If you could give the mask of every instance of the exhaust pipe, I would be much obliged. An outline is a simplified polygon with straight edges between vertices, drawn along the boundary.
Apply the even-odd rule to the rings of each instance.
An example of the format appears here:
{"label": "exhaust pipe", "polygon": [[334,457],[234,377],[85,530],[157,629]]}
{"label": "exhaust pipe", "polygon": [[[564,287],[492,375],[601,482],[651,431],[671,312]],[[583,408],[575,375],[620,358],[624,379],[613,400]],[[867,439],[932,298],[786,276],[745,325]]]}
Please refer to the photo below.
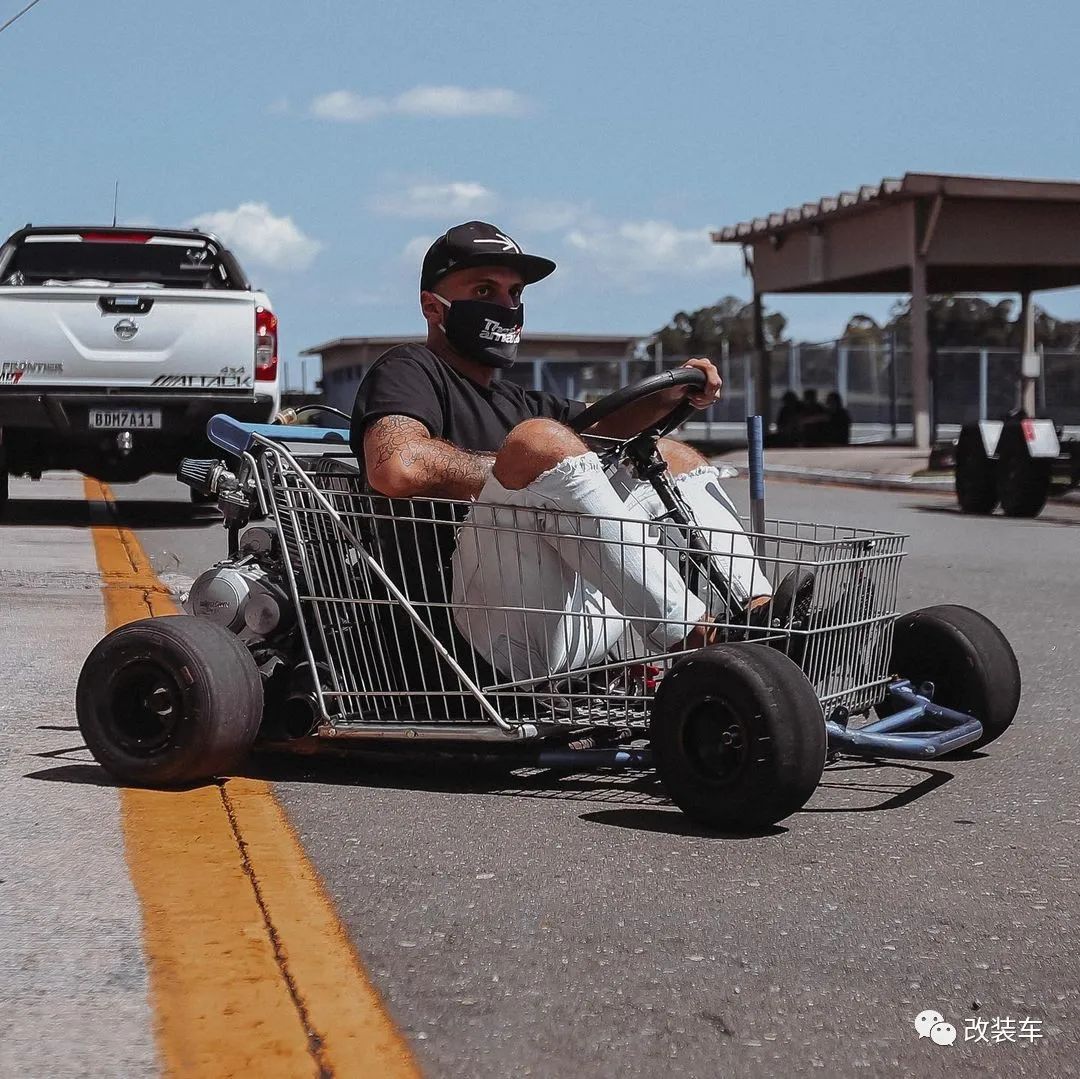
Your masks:
{"label": "exhaust pipe", "polygon": [[313,733],[322,717],[318,700],[313,691],[295,691],[286,697],[282,709],[282,726],[288,739],[298,739],[306,737]]}

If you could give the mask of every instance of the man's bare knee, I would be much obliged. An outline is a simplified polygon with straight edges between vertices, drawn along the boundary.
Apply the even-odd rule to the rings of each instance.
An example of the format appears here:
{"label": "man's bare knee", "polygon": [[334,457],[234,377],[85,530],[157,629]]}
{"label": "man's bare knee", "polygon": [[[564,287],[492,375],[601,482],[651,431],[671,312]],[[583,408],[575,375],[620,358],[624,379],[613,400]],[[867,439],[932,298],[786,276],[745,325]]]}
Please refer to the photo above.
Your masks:
{"label": "man's bare knee", "polygon": [[659,449],[671,472],[675,475],[683,475],[709,463],[707,459],[693,447],[677,440],[664,438],[658,444]]}
{"label": "man's bare knee", "polygon": [[502,485],[509,490],[519,490],[525,488],[539,476],[568,458],[582,455],[588,451],[583,441],[570,429],[554,420],[537,418],[524,421],[513,428],[505,440],[496,457],[493,473]]}

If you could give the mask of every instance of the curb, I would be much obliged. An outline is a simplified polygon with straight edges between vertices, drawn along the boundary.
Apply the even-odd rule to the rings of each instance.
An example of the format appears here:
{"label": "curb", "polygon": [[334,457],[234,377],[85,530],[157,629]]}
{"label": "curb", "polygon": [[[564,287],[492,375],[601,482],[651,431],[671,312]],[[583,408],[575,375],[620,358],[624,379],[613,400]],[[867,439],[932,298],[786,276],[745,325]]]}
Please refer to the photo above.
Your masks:
{"label": "curb", "polygon": [[[766,466],[764,470],[767,478],[778,480],[808,484],[835,485],[869,489],[911,491],[928,493],[951,494],[954,489],[953,477],[921,478],[900,474],[885,475],[867,472],[791,466]],[[748,476],[749,469],[745,466],[735,465],[740,477]]]}

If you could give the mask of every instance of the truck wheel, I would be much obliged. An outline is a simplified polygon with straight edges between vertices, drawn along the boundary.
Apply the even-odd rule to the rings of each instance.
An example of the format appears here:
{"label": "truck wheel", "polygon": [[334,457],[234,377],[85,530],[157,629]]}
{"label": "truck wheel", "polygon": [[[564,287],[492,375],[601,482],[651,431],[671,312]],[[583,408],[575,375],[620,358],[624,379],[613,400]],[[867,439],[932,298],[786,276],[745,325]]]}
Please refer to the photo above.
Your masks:
{"label": "truck wheel", "polygon": [[0,432],[0,516],[3,515],[7,507],[9,499],[9,473],[7,467],[7,463],[6,450],[2,443],[2,432]]}
{"label": "truck wheel", "polygon": [[995,462],[986,456],[980,432],[977,426],[969,426],[962,429],[957,445],[955,471],[955,488],[959,506],[963,513],[984,515],[992,513],[998,502],[998,489]]}
{"label": "truck wheel", "polygon": [[972,748],[985,745],[997,738],[1009,727],[1017,711],[1021,693],[1021,676],[1015,655],[1007,639],[997,626],[977,611],[958,605],[936,605],[901,616],[895,622],[890,672],[910,681],[916,689],[926,682],[933,682],[935,703],[976,717],[983,723],[983,737]]}
{"label": "truck wheel", "polygon": [[760,645],[728,644],[705,648],[678,661],[662,681],[653,704],[650,734],[657,770],[672,800],[691,818],[710,827],[727,831],[754,831],[771,825],[801,808],[816,790],[825,762],[827,741],[822,709],[813,688],[797,665],[780,652]]}
{"label": "truck wheel", "polygon": [[1015,442],[1001,454],[998,466],[998,486],[1002,508],[1007,517],[1035,517],[1041,512],[1049,496],[1051,481],[1051,463],[1049,459],[1031,458],[1024,444]]}
{"label": "truck wheel", "polygon": [[83,665],[77,688],[76,707],[80,730],[95,759],[117,780],[138,786],[169,787],[202,781],[233,769],[252,747],[263,715],[262,680],[249,651],[234,634],[213,622],[190,616],[165,616],[135,621],[112,631],[96,645]]}

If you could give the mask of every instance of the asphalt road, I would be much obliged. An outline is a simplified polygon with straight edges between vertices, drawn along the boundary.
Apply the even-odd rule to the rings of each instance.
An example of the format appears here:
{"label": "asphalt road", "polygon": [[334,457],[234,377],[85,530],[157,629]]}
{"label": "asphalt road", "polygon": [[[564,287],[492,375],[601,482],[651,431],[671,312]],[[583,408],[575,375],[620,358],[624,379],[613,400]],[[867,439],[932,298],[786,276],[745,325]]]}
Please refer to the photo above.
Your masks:
{"label": "asphalt road", "polygon": [[[545,772],[486,779],[466,771],[309,760],[263,762],[255,767],[270,777],[395,1018],[432,1076],[478,1076],[951,1075],[1068,1076],[1080,1074],[1080,978],[1076,840],[1080,827],[1080,724],[1074,703],[1080,684],[1075,624],[1080,605],[1080,507],[1052,505],[1038,521],[964,519],[947,497],[775,484],[768,491],[770,515],[898,530],[912,535],[901,584],[901,610],[946,601],[976,606],[1002,626],[1019,656],[1025,687],[1018,720],[1004,738],[968,759],[922,764],[833,764],[810,805],[765,836],[738,839],[700,834],[668,803],[649,775],[557,777]],[[210,513],[191,513],[168,478],[116,489],[122,519],[134,527],[159,573],[176,582],[194,575],[224,552],[223,534]],[[918,1037],[912,1019],[932,1007],[958,1029],[951,1048]],[[974,1040],[976,1019],[986,1020],[986,1042]]]}
{"label": "asphalt road", "polygon": [[157,1074],[146,965],[139,945],[141,926],[139,905],[125,862],[118,791],[93,764],[76,725],[73,701],[81,661],[102,634],[105,622],[99,570],[88,531],[90,518],[80,477],[49,475],[39,484],[13,480],[10,513],[0,527],[0,794],[0,1075],[29,1077],[122,1076],[126,1079]]}

